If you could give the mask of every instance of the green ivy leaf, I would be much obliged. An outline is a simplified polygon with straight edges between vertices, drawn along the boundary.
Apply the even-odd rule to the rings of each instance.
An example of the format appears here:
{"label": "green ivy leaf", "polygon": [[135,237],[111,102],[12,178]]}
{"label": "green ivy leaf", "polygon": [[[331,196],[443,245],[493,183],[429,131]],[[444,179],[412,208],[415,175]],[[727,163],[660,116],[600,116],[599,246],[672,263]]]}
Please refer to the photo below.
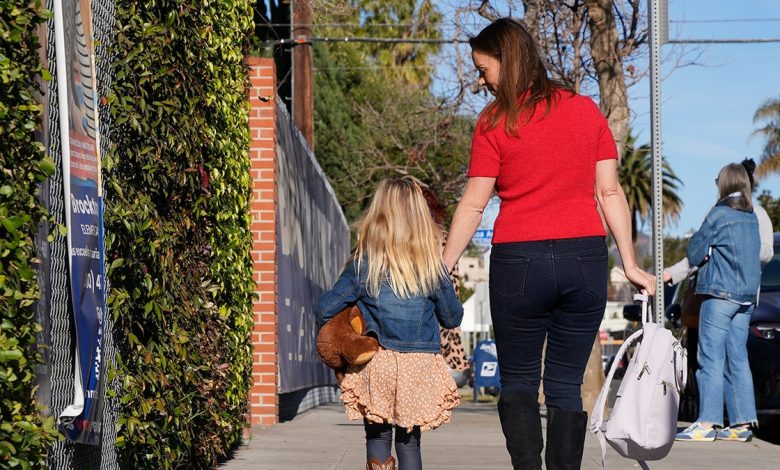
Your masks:
{"label": "green ivy leaf", "polygon": [[18,350],[0,350],[0,362],[18,361],[23,358],[23,353]]}
{"label": "green ivy leaf", "polygon": [[54,163],[50,158],[47,157],[40,160],[38,164],[39,169],[47,176],[53,176],[56,172],[56,167]]}

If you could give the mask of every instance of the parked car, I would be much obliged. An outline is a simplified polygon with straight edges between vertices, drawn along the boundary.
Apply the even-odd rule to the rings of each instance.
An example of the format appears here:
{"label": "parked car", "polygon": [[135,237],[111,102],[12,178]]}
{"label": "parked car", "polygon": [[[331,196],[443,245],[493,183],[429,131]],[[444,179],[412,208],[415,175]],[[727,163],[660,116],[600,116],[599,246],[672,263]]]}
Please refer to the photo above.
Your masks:
{"label": "parked car", "polygon": [[762,272],[760,297],[751,319],[750,333],[748,337],[748,356],[753,377],[757,411],[759,415],[780,414],[780,232],[774,234],[774,248],[775,254],[771,261],[765,266]]}
{"label": "parked car", "polygon": [[[762,270],[760,298],[751,319],[750,332],[747,345],[749,362],[753,380],[757,412],[760,419],[780,415],[780,232],[774,234],[774,257]],[[688,351],[688,383],[681,398],[680,411],[680,419],[692,421],[698,417],[698,390],[694,373],[698,367],[697,361],[698,329],[683,327],[680,323],[680,316],[682,299],[687,286],[687,280],[680,283],[675,291],[673,299],[665,313],[670,327]]]}

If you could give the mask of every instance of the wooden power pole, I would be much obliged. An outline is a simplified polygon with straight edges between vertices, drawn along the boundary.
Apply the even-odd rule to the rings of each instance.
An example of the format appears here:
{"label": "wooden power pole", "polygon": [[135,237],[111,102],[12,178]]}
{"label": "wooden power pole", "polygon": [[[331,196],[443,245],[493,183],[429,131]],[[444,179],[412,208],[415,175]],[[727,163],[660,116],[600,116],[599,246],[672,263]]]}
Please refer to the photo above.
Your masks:
{"label": "wooden power pole", "polygon": [[[293,77],[292,112],[294,122],[306,140],[311,150],[314,151],[314,127],[313,123],[314,115],[313,92],[313,60],[312,47],[310,43],[305,42],[294,46],[293,51]],[[293,0],[293,16],[292,39],[297,40],[306,40],[312,36],[312,5],[311,0]]]}

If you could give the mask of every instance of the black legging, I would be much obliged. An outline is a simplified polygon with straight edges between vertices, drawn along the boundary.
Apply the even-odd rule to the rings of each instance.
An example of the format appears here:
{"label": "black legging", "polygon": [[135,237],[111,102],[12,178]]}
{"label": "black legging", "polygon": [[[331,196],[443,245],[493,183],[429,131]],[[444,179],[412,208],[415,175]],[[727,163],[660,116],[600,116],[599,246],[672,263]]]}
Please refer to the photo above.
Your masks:
{"label": "black legging", "polygon": [[[420,447],[420,427],[414,427],[412,432],[407,432],[406,428],[395,426],[395,444],[399,470],[422,470]],[[393,436],[393,425],[388,424],[373,423],[364,418],[366,438],[367,459],[374,459],[382,463],[386,462],[391,455]]]}

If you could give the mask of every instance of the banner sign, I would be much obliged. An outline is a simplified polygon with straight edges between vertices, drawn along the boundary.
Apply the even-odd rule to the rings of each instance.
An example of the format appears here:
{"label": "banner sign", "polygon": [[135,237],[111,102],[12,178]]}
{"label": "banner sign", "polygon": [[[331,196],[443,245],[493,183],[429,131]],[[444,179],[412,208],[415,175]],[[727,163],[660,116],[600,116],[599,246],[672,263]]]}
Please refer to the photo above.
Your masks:
{"label": "banner sign", "polygon": [[102,188],[101,184],[94,48],[92,29],[91,0],[54,0],[54,7],[59,111],[63,168],[63,176],[71,291],[76,337],[74,369],[74,396],[72,404],[61,413],[58,420],[60,429],[71,442],[99,445],[102,430],[103,374],[102,341],[105,310],[105,290]]}
{"label": "banner sign", "polygon": [[285,393],[317,386],[335,384],[334,374],[321,361],[316,349],[316,336],[318,329],[315,313],[321,294],[332,287],[342,270],[350,254],[350,232],[340,206],[326,177],[300,134],[293,124],[283,104],[278,103],[276,109],[277,133],[277,254],[279,383],[281,392]]}

